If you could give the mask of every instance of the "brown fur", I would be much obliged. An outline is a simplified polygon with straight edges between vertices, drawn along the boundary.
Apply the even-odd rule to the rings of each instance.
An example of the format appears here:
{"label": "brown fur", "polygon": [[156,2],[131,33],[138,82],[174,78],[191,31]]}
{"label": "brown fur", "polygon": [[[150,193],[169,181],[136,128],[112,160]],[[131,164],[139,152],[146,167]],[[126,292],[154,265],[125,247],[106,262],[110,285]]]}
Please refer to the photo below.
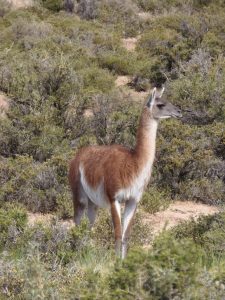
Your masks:
{"label": "brown fur", "polygon": [[110,202],[114,200],[115,193],[122,188],[126,188],[131,184],[133,179],[144,165],[146,161],[146,156],[148,155],[149,149],[148,139],[146,137],[148,129],[144,127],[149,117],[148,109],[144,109],[141,117],[137,135],[137,140],[135,149],[129,149],[120,145],[102,146],[91,146],[80,149],[75,158],[70,162],[69,182],[76,200],[79,197],[76,197],[79,191],[80,180],[79,165],[81,162],[84,169],[86,179],[89,185],[96,189],[104,177],[104,188]]}

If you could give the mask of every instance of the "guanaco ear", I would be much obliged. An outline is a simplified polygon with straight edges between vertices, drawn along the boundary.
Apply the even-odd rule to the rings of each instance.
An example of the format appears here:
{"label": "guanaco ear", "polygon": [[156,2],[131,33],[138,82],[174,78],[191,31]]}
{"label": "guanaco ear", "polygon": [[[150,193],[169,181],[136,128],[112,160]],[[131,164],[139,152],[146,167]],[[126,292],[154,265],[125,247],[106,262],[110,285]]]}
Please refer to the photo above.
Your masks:
{"label": "guanaco ear", "polygon": [[156,98],[161,98],[164,92],[165,88],[166,87],[161,87],[163,88],[159,91],[158,89],[156,92]]}
{"label": "guanaco ear", "polygon": [[153,88],[155,89],[153,89],[151,94],[148,100],[146,105],[147,105],[148,108],[149,106],[150,110],[151,110],[154,104],[156,97],[156,90],[157,92],[156,87]]}

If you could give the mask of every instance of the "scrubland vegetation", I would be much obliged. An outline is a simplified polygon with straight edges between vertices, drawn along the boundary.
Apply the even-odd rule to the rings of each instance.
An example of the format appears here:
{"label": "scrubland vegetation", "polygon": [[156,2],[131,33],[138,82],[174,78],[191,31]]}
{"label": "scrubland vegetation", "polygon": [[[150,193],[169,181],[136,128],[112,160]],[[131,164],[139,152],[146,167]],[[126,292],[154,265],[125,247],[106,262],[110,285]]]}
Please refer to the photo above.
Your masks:
{"label": "scrubland vegetation", "polygon": [[[212,216],[190,221],[160,235],[156,240],[152,241],[151,229],[141,223],[143,210],[151,214],[164,208],[173,200],[192,200],[222,207],[225,199],[225,84],[225,38],[225,6],[222,0],[157,1],[153,0],[79,0],[43,0],[32,7],[14,10],[4,0],[0,0],[0,93],[8,96],[10,108],[0,120],[0,299],[224,299],[225,289],[225,216],[224,211]],[[85,145],[120,143],[130,147],[134,145],[136,128],[142,104],[132,101],[132,97],[124,99],[122,91],[115,86],[114,82],[118,75],[128,75],[133,79],[130,86],[137,91],[144,91],[151,86],[165,84],[167,99],[182,108],[184,115],[182,122],[177,120],[168,120],[160,124],[155,165],[151,184],[144,196],[140,211],[137,216],[131,241],[131,250],[127,259],[123,262],[117,261],[114,255],[111,222],[107,212],[100,212],[94,231],[89,231],[86,219],[79,228],[69,228],[60,220],[72,217],[72,203],[67,181],[68,162],[76,150]],[[28,212],[52,213],[50,224],[40,223],[31,226],[28,222]],[[135,52],[130,52],[122,46],[121,39],[139,36]],[[154,245],[147,251],[140,247],[147,242]],[[88,116],[86,110],[92,110]],[[141,17],[144,12],[147,17]]]}

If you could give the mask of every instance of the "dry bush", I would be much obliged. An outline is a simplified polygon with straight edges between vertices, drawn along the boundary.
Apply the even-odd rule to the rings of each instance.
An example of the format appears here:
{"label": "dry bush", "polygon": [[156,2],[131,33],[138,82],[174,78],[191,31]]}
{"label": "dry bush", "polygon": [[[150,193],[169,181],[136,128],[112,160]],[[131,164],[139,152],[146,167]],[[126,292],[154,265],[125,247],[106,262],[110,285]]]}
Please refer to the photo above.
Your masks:
{"label": "dry bush", "polygon": [[77,13],[83,18],[89,20],[93,19],[97,19],[101,22],[105,23],[108,25],[112,25],[116,26],[118,30],[128,36],[134,36],[138,31],[140,26],[140,22],[137,13],[138,10],[136,6],[132,1],[128,0],[122,2],[117,0],[103,0],[105,1],[96,0],[92,1],[88,0],[82,0],[78,2]]}
{"label": "dry bush", "polygon": [[30,210],[34,212],[48,212],[56,209],[57,197],[61,191],[62,193],[64,188],[62,184],[60,185],[57,179],[57,168],[34,162],[32,158],[25,156],[18,156],[16,159],[0,160],[1,186],[2,186],[0,195],[3,202],[17,202],[22,203]]}
{"label": "dry bush", "polygon": [[11,5],[9,1],[5,0],[0,0],[0,8],[1,6],[0,11],[0,17],[2,17],[10,11]]}

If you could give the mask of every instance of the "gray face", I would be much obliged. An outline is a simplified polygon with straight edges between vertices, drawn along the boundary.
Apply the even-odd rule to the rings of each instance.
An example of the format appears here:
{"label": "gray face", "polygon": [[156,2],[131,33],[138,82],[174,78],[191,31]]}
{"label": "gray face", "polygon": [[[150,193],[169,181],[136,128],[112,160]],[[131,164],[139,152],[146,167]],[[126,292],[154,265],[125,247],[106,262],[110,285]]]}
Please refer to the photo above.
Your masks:
{"label": "gray face", "polygon": [[149,108],[152,117],[157,120],[162,119],[173,117],[177,118],[181,118],[182,117],[181,110],[177,107],[170,103],[165,100],[162,96],[164,90],[163,88],[160,92],[155,88],[154,88],[149,98],[147,103],[147,107]]}
{"label": "gray face", "polygon": [[154,103],[152,107],[152,114],[155,119],[163,119],[173,117],[178,118],[182,117],[181,110],[177,107],[161,98],[156,98]]}

